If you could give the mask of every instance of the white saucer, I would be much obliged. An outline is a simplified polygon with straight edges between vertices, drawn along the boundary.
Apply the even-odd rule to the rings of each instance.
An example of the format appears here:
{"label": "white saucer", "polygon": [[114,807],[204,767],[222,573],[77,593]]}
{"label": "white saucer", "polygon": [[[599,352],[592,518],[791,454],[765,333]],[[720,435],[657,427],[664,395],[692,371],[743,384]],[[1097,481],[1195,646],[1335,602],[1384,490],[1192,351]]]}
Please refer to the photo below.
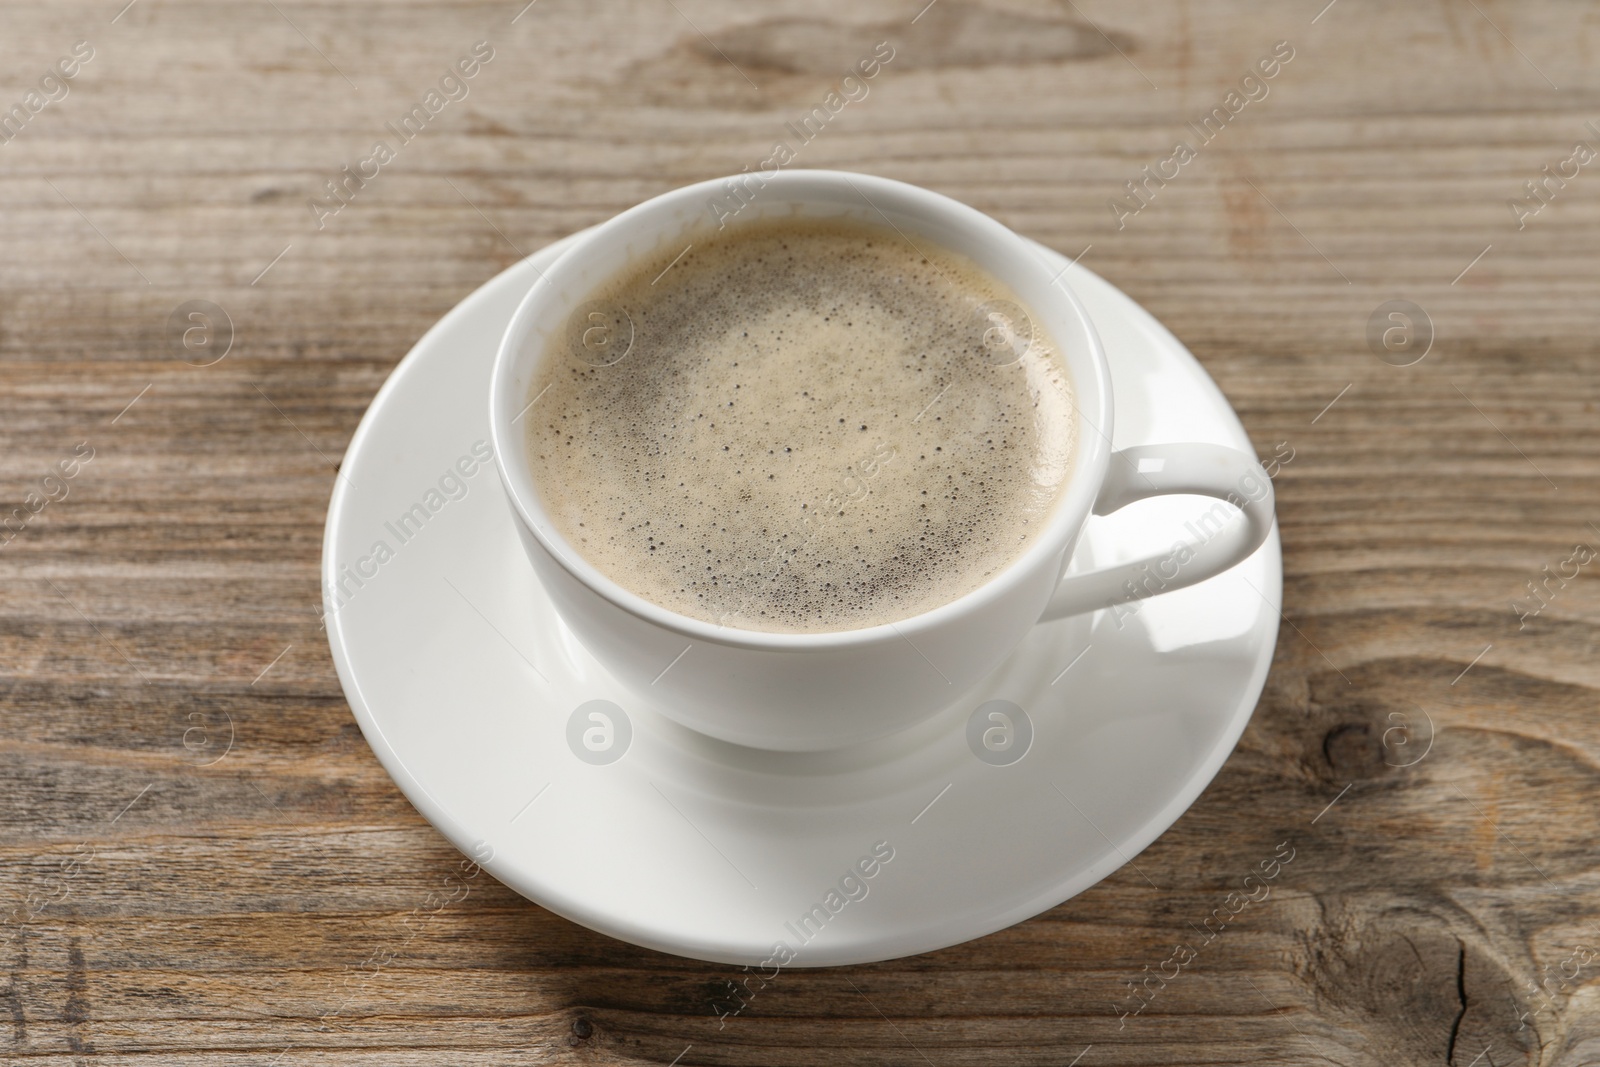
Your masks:
{"label": "white saucer", "polygon": [[[1235,745],[1261,692],[1276,639],[1282,568],[1277,532],[1242,566],[1192,588],[1147,600],[1119,626],[1110,611],[1040,626],[963,708],[901,734],[850,750],[819,754],[769,754],[722,744],[677,726],[610,678],[559,622],[525,558],[495,469],[473,459],[473,442],[488,441],[487,390],[496,344],[518,300],[566,244],[560,241],[486,283],[429,330],[386,382],[353,437],[332,497],[323,550],[325,588],[357,566],[369,577],[344,579],[344,602],[326,617],[333,658],[355,716],[375,753],[412,803],[450,840],[506,885],[558,914],[617,938],[670,953],[734,964],[817,966],[861,963],[929,951],[996,931],[1048,909],[1108,876],[1174,823],[1208,783]],[[1116,396],[1115,447],[1192,439],[1254,450],[1227,401],[1186,349],[1144,310],[1084,267],[1067,274],[1106,344]],[[1208,502],[1167,497],[1090,520],[1073,565],[1136,558],[1167,547]],[[1005,745],[999,709],[1016,721],[1011,747],[981,760],[982,738]]]}

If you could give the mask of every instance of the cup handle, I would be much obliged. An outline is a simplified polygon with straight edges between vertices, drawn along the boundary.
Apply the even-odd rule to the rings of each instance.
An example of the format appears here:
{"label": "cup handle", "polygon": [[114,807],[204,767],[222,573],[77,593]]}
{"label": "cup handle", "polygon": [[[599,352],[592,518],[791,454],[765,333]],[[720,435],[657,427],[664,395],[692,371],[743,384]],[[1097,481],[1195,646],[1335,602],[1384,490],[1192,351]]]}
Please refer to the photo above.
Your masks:
{"label": "cup handle", "polygon": [[1039,620],[1046,621],[1120,605],[1196,584],[1240,563],[1265,541],[1274,523],[1273,482],[1253,456],[1232,448],[1212,444],[1178,443],[1137,446],[1113,452],[1109,471],[1093,508],[1093,515],[1107,515],[1135,501],[1164,495],[1201,495],[1223,501],[1239,513],[1218,515],[1219,505],[1187,524],[1169,552],[1084,573],[1063,576]]}

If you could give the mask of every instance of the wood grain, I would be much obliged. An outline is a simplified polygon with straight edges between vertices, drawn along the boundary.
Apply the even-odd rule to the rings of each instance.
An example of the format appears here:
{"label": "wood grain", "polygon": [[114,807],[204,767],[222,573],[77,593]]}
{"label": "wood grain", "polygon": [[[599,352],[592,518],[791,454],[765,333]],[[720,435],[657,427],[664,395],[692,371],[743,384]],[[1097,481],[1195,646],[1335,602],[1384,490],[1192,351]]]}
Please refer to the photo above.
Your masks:
{"label": "wood grain", "polygon": [[[1544,188],[1547,204],[1521,228],[1507,202],[1600,133],[1600,8],[1564,0],[1077,2],[986,0],[739,5],[683,0],[228,4],[210,0],[6,2],[0,111],[21,100],[80,39],[95,57],[0,150],[0,504],[17,508],[81,442],[94,456],[0,551],[0,967],[0,1040],[7,1062],[201,1065],[688,1064],[1600,1064],[1600,582],[1587,566],[1523,620],[1511,604],[1578,545],[1600,546],[1600,175],[1591,168]],[[1193,809],[1130,866],[1051,912],[985,939],[925,956],[860,968],[787,973],[720,1029],[712,1007],[731,971],[636,949],[568,924],[483,877],[466,898],[416,920],[459,856],[406,803],[360,738],[337,682],[317,617],[319,541],[336,462],[386,373],[440,314],[523,254],[673,186],[759,164],[777,137],[880,39],[897,49],[879,79],[802,150],[797,165],[851,168],[913,181],[969,202],[1087,264],[1140,300],[1191,346],[1236,406],[1262,454],[1293,448],[1277,480],[1288,614],[1265,695],[1238,749]],[[397,158],[319,229],[310,201],[480,39],[496,56]],[[1135,215],[1109,208],[1282,40],[1295,57]],[[167,338],[168,315],[189,299],[220,304],[234,327],[226,360],[190,367]],[[1368,347],[1368,318],[1390,299],[1422,306],[1435,336],[1420,363],[1393,367]],[[1194,929],[1282,841],[1295,853],[1273,892],[1202,946]],[[1185,944],[1196,954],[1178,975],[1129,994]]]}

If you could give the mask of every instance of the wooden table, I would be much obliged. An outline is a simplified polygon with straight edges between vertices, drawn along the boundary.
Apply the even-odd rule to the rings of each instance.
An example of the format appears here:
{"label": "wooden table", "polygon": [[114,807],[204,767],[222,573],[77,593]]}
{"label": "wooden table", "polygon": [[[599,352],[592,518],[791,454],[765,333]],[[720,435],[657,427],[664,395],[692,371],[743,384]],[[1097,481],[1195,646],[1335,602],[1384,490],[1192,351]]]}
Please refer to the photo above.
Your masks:
{"label": "wooden table", "polygon": [[[0,630],[1,1041],[7,1062],[193,1065],[658,1064],[1592,1064],[1600,1061],[1600,561],[1600,346],[1600,173],[1573,145],[1600,146],[1600,13],[1575,2],[1235,0],[1174,4],[1023,0],[737,5],[691,0],[363,3],[70,0],[5,4],[2,109],[19,104],[1,148],[0,497],[10,511]],[[446,908],[431,894],[461,858],[405,801],[363,742],[338,685],[318,618],[318,549],[335,466],[372,395],[412,343],[455,302],[524,254],[667,188],[753,166],[881,40],[894,57],[798,154],[793,166],[855,167],[952,194],[1089,265],[1144,303],[1193,349],[1235,404],[1264,458],[1276,456],[1287,612],[1266,692],[1238,749],[1193,809],[1128,868],[1044,915],[984,939],[922,957],[851,969],[791,971],[721,1029],[711,1007],[733,970],[643,951],[571,925],[484,878]],[[1281,878],[1192,960],[1173,957],[1281,841],[1296,852]],[[406,143],[388,132],[481,40],[494,50]],[[346,164],[370,175],[328,195]],[[373,174],[373,142],[396,148]]]}

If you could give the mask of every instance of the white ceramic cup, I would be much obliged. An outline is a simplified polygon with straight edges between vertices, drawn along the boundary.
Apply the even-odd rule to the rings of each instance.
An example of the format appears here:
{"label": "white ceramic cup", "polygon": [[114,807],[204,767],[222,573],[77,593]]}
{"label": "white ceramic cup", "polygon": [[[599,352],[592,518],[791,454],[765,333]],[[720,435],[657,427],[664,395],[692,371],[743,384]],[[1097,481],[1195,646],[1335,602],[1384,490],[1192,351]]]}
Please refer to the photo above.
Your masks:
{"label": "white ceramic cup", "polygon": [[[1107,357],[1083,307],[1036,247],[991,218],[950,198],[907,184],[859,174],[828,171],[793,171],[733,178],[708,181],[669,192],[622,213],[585,234],[554,262],[522,300],[503,337],[492,376],[490,417],[496,461],[529,558],[562,619],[597,660],[664,715],[705,734],[748,747],[796,751],[838,748],[895,732],[960,701],[1013,651],[1030,628],[1042,621],[1114,606],[1200,582],[1242,561],[1267,537],[1274,519],[1271,481],[1252,456],[1215,444],[1158,444],[1113,452],[1110,446],[1114,407]],[[564,342],[574,314],[600,286],[641,261],[759,219],[797,216],[859,220],[963,255],[1010,288],[1065,358],[1078,410],[1075,468],[1041,535],[983,586],[932,610],[894,623],[828,633],[771,633],[720,626],[672,612],[620,586],[587,561],[557,532],[537,492],[521,420],[541,360],[571,357]],[[1230,501],[1243,513],[1183,551],[1062,577],[1085,521],[1145,497],[1191,493]]]}

